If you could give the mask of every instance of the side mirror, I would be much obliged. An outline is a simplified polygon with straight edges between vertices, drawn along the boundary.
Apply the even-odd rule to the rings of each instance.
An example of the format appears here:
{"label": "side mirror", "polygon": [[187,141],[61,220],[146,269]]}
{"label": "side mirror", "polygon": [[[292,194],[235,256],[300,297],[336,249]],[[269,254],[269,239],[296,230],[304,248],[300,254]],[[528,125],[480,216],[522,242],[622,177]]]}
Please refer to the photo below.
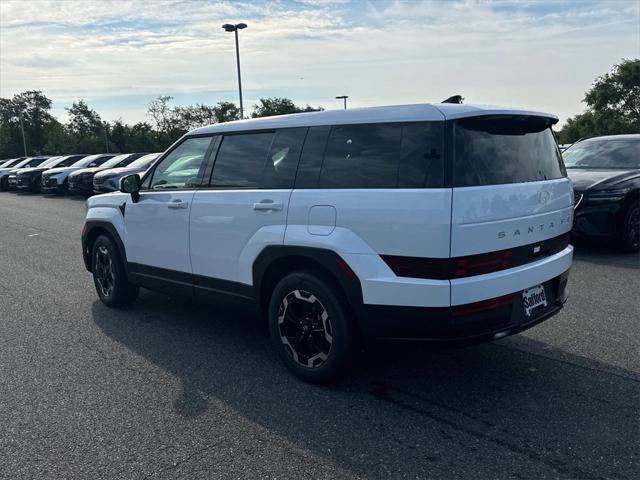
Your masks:
{"label": "side mirror", "polygon": [[140,176],[137,174],[133,174],[125,176],[121,179],[120,184],[120,191],[123,193],[127,193],[131,194],[133,202],[137,202],[139,198],[139,194],[141,183]]}

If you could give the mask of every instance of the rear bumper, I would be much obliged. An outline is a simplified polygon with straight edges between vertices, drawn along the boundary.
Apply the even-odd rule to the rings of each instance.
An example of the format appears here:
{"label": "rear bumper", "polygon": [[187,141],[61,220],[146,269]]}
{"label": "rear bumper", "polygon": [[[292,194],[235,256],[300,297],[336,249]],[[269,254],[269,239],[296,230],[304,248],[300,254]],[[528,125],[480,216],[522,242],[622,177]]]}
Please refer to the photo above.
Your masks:
{"label": "rear bumper", "polygon": [[494,309],[467,315],[456,315],[455,307],[442,308],[426,307],[412,307],[369,305],[363,305],[360,315],[360,323],[364,336],[369,339],[398,341],[403,340],[435,342],[446,344],[468,344],[479,343],[518,333],[534,326],[552,317],[560,311],[567,299],[566,281],[559,276],[543,283],[548,302],[547,307],[540,307],[529,317],[525,316],[522,298],[522,290],[511,294],[511,304]]}

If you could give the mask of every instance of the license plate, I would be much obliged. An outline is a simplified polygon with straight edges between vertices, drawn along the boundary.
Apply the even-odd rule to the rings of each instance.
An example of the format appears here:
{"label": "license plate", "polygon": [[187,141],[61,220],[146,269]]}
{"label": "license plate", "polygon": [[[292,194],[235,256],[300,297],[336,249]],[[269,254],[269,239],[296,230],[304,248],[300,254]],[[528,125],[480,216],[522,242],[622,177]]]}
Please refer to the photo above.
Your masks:
{"label": "license plate", "polygon": [[547,303],[546,294],[543,285],[539,285],[523,291],[522,295],[523,299],[524,312],[527,317],[531,316],[532,311],[541,306],[547,307]]}

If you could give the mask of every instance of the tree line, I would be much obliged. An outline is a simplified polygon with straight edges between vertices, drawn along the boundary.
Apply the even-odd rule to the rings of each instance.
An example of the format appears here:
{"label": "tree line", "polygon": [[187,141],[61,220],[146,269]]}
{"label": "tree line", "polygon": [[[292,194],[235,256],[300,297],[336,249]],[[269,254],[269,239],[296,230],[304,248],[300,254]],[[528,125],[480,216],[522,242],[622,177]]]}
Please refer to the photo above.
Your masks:
{"label": "tree line", "polygon": [[[83,100],[75,101],[67,110],[69,120],[65,125],[51,115],[52,101],[40,91],[27,91],[8,98],[0,98],[0,159],[22,156],[24,151],[21,123],[24,130],[28,155],[42,154],[85,153],[94,153],[108,150],[114,152],[146,152],[163,151],[183,134],[200,126],[239,119],[239,108],[234,102],[219,102],[214,105],[199,104],[187,106],[173,106],[171,96],[159,96],[148,105],[147,114],[148,121],[128,125],[121,120],[106,122]],[[640,133],[640,59],[627,59],[616,65],[607,73],[597,78],[584,96],[585,112],[568,119],[562,129],[556,132],[559,143],[572,143],[581,138],[593,136],[627,133]],[[261,98],[254,107],[252,118],[321,110],[321,107],[297,106],[290,98]]]}
{"label": "tree line", "polygon": [[[68,121],[65,125],[51,115],[52,100],[40,91],[27,91],[8,98],[0,98],[0,159],[24,156],[22,127],[28,155],[54,155],[59,154],[113,152],[150,152],[163,151],[185,133],[197,127],[240,119],[240,111],[234,102],[219,102],[214,105],[199,104],[186,106],[172,106],[172,96],[159,96],[148,105],[146,116],[149,120],[130,125],[120,119],[112,122],[104,122],[98,113],[83,100],[74,101],[70,107],[65,108],[68,114]],[[287,98],[261,98],[254,107],[252,118],[322,110],[322,107],[299,106]]]}

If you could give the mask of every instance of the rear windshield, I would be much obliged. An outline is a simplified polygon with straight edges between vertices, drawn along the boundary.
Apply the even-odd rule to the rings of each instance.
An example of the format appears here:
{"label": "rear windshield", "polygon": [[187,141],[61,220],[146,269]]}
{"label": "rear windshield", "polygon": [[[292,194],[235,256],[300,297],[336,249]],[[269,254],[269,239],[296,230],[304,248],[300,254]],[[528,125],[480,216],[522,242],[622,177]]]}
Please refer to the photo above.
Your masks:
{"label": "rear windshield", "polygon": [[600,140],[598,141],[586,141],[575,144],[566,150],[563,154],[565,164],[567,168],[592,168],[633,169],[640,168],[640,140]]}
{"label": "rear windshield", "polygon": [[527,182],[557,179],[567,175],[554,137],[550,128],[549,120],[541,117],[515,116],[486,116],[461,119],[455,122],[454,135],[455,151],[454,174],[454,185],[459,187]]}

